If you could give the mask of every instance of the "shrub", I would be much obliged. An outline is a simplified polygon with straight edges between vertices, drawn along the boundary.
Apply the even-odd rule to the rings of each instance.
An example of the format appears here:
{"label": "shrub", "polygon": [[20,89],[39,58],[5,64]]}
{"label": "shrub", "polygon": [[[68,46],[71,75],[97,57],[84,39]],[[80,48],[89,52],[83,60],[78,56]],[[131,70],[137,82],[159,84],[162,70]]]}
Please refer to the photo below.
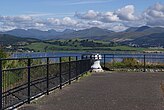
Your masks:
{"label": "shrub", "polygon": [[7,55],[1,48],[0,50],[0,58],[6,58],[7,56]]}
{"label": "shrub", "polygon": [[123,63],[127,66],[130,67],[134,67],[138,65],[140,63],[136,60],[138,59],[132,58],[124,58],[122,62]]}

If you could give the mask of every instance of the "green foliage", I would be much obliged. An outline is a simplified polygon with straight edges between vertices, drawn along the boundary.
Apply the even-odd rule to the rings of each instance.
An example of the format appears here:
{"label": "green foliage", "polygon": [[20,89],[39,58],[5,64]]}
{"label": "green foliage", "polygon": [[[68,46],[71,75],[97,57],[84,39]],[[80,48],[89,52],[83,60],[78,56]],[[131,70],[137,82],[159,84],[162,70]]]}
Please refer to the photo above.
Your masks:
{"label": "green foliage", "polygon": [[[62,57],[61,60],[61,62],[69,62],[69,57]],[[71,57],[70,60],[71,61],[75,61],[76,60],[75,57]]]}
{"label": "green foliage", "polygon": [[137,65],[138,65],[139,61],[138,63],[137,59],[133,58],[124,58],[122,62],[124,64],[129,67],[133,67]]}
{"label": "green foliage", "polygon": [[[3,87],[12,86],[16,85],[17,84],[23,84],[26,80],[27,82],[27,68],[25,69],[21,69],[17,70],[7,71],[3,72]],[[7,69],[22,68],[28,67],[27,66],[28,62],[27,59],[23,59],[25,60],[8,60],[4,63],[6,64],[3,64],[3,70]],[[36,78],[42,75],[43,73],[46,74],[46,72],[44,71],[46,71],[45,67],[40,67],[36,68],[31,68],[31,76],[34,78]],[[40,59],[34,59],[36,60],[31,60],[31,66],[42,64],[45,63]]]}
{"label": "green foliage", "polygon": [[117,60],[113,60],[112,63],[110,63],[106,64],[110,67],[117,68],[128,68],[126,67],[130,68],[137,67],[140,65],[137,59],[133,58],[125,58],[120,62],[115,61]]}
{"label": "green foliage", "polygon": [[0,51],[0,58],[6,58],[7,57],[7,53],[5,53],[1,48]]}
{"label": "green foliage", "polygon": [[0,44],[2,41],[3,45],[14,45],[18,43],[19,42],[30,42],[39,41],[37,39],[31,38],[23,38],[10,35],[6,34],[0,34]]}
{"label": "green foliage", "polygon": [[102,47],[111,46],[115,45],[115,43],[105,42],[101,41],[103,42],[98,42],[94,40],[84,39],[72,39],[74,40],[70,39],[72,40],[65,40],[61,41],[61,40],[47,41],[43,43],[45,43],[61,46],[71,46],[76,47],[74,46],[78,47],[76,46],[87,47]]}
{"label": "green foliage", "polygon": [[156,63],[146,62],[145,66],[144,67],[144,62],[138,61],[137,59],[133,58],[125,58],[121,61],[118,61],[114,60],[111,62],[106,63],[106,67],[112,70],[126,71],[130,71],[128,70],[133,71],[133,70],[136,71],[143,71],[144,68],[148,69],[146,70],[156,71],[154,70],[159,70],[163,71],[164,67],[164,64],[162,63]]}
{"label": "green foliage", "polygon": [[126,65],[124,63],[120,62],[113,62],[113,65],[111,66],[121,68],[126,67]]}

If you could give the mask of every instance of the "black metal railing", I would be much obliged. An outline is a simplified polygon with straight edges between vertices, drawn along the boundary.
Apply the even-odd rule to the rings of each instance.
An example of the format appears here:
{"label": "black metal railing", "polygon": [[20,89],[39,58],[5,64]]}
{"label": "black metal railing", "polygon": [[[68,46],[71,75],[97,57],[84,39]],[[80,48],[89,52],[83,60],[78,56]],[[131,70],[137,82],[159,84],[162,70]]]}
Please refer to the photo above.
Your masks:
{"label": "black metal railing", "polygon": [[131,71],[142,72],[140,71],[147,72],[164,72],[164,55],[160,54],[103,54],[102,56],[102,60],[101,60],[103,68],[108,70],[117,71]]}
{"label": "black metal railing", "polygon": [[77,55],[72,57],[47,57],[27,58],[22,58],[4,59],[0,59],[0,88],[1,86],[0,93],[0,100],[1,104],[0,105],[0,109],[12,109],[17,107],[25,103],[29,103],[34,99],[42,95],[46,94],[48,95],[50,91],[54,90],[54,89],[58,88],[62,89],[62,86],[67,83],[70,84],[72,80],[77,80],[79,76],[90,70],[91,63],[91,59],[78,59]]}

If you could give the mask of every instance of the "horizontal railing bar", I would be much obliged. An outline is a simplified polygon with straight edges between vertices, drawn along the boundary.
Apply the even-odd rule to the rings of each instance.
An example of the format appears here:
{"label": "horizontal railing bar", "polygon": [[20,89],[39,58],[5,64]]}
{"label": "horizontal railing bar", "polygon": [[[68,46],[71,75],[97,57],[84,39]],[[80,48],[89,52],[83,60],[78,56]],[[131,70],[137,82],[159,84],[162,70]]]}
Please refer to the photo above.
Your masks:
{"label": "horizontal railing bar", "polygon": [[75,56],[58,56],[54,57],[34,57],[20,58],[1,58],[2,62],[4,60],[21,60],[34,59],[40,59],[53,58],[58,58],[63,57],[61,58],[72,57],[77,57]]}
{"label": "horizontal railing bar", "polygon": [[[27,88],[27,83],[24,84],[18,87],[9,90],[5,92],[3,94],[6,94],[5,96],[2,97],[5,97],[10,95],[10,91],[12,91],[12,93],[14,93]],[[46,77],[35,80],[33,81],[31,81],[31,86],[35,85],[36,84],[43,82],[46,80]],[[50,78],[50,80],[54,78],[58,78],[55,76],[54,77]],[[23,86],[26,86],[26,87],[23,87]],[[15,89],[18,89],[18,90],[15,90]],[[41,80],[40,82],[39,80]],[[18,88],[20,88],[19,90]],[[7,93],[9,93],[7,94]],[[43,81],[42,80],[43,80]],[[38,82],[37,81],[38,81]],[[15,91],[14,90],[15,90]],[[8,95],[9,94],[9,95]]]}
{"label": "horizontal railing bar", "polygon": [[[150,53],[152,54],[148,53],[143,53],[145,54],[141,53],[136,53],[126,54],[122,53],[124,54],[119,53],[121,54],[114,53],[112,54],[100,54],[103,56],[104,55],[108,56],[109,55],[138,55],[143,56],[141,55],[152,56],[164,56],[160,54],[162,53],[158,54],[154,53],[155,54]],[[89,56],[94,55],[96,54],[82,54],[82,56]]]}
{"label": "horizontal railing bar", "polygon": [[3,110],[10,108],[11,110],[16,108],[26,103],[27,103],[27,99],[24,99],[19,102],[20,103],[15,102],[14,104],[6,106],[7,107],[3,107]]}
{"label": "horizontal railing bar", "polygon": [[[17,86],[17,90],[15,87],[16,90],[9,90],[3,93],[4,94],[6,95],[3,95],[3,98],[10,95],[12,93],[14,93],[22,90],[27,88],[27,85],[25,86],[18,87],[20,88],[19,90]],[[12,92],[11,93],[11,91],[12,91]]]}
{"label": "horizontal railing bar", "polygon": [[18,68],[13,68],[1,70],[4,72],[12,71],[21,70],[27,69],[29,67],[22,67]]}
{"label": "horizontal railing bar", "polygon": [[[69,59],[69,61],[61,62],[58,61],[54,63],[49,63],[52,61],[48,59],[51,58],[61,58],[56,60],[58,60],[62,61],[61,57],[49,57],[23,58],[14,58],[4,59],[0,59],[1,61],[12,60],[28,60],[28,65],[25,66],[27,67],[23,67],[11,68],[2,70],[3,72],[20,70],[27,69],[28,75],[28,82],[24,82],[24,84],[20,84],[25,80],[23,75],[22,79],[20,79],[18,83],[11,84],[13,85],[13,88],[9,89],[11,87],[10,84],[8,88],[8,86],[2,87],[3,90],[8,89],[2,93],[2,100],[4,100],[3,110],[4,109],[11,108],[15,108],[26,102],[30,103],[29,102],[37,97],[38,97],[52,90],[60,87],[60,83],[63,87],[64,84],[69,83],[69,82],[74,80],[81,75],[88,71],[90,67],[87,67],[87,65],[90,66],[90,59],[85,59],[77,60],[77,58],[77,56],[61,56],[64,57],[68,57]],[[53,73],[49,71],[46,71],[38,76],[39,74],[38,72],[36,77],[32,75],[36,75],[35,74],[32,70],[34,68],[46,66],[46,70],[50,69],[51,64],[52,65],[56,65],[55,69],[56,68],[57,69],[61,68],[62,72],[60,73],[59,74],[59,70],[54,70],[57,72]],[[33,59],[43,59],[42,61],[47,64],[31,64],[32,60]],[[5,100],[5,98],[10,97],[11,95],[11,99],[16,102],[10,102],[10,100]],[[59,76],[61,75],[63,79],[63,81],[59,82]],[[65,68],[65,66],[63,65],[68,64],[66,63],[70,64],[69,68]],[[74,60],[70,61],[70,57],[75,57],[76,59],[76,60]],[[86,65],[86,68],[79,67],[83,65]],[[22,94],[27,94],[23,97],[21,97]],[[5,75],[7,74],[3,74],[3,78],[5,78]],[[67,76],[70,72],[71,76]],[[51,86],[47,86],[50,82]],[[17,92],[19,92],[19,94],[14,94]],[[14,97],[16,98],[17,97],[19,99],[14,99]],[[76,69],[78,69],[78,73],[75,72],[77,72]],[[54,84],[51,84],[51,82],[54,82]],[[39,86],[43,84],[45,85],[43,86]],[[16,96],[12,96],[15,95],[17,95]],[[19,71],[22,72],[24,71]]]}
{"label": "horizontal railing bar", "polygon": [[[113,57],[104,57],[107,58],[134,58],[143,59],[144,57],[144,56],[142,57],[125,57],[127,56],[123,57],[115,56]],[[164,56],[163,58],[153,57],[145,57],[147,59],[164,59]],[[102,58],[104,58],[103,56]]]}

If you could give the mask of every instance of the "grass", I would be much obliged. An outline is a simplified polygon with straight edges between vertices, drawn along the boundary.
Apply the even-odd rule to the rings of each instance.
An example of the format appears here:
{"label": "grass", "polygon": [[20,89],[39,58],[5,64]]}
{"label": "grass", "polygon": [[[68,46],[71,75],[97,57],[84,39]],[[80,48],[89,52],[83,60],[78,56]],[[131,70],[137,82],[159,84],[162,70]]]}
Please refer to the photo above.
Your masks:
{"label": "grass", "polygon": [[130,51],[143,51],[147,49],[145,48],[138,48],[126,46],[117,46],[113,47],[109,47],[113,50],[116,50],[127,51],[125,50]]}
{"label": "grass", "polygon": [[38,43],[32,43],[29,45],[25,46],[25,48],[34,49],[32,50],[39,51],[44,51],[44,47],[49,46],[47,47],[53,46],[53,45],[40,42],[36,42]]}
{"label": "grass", "polygon": [[43,52],[45,51],[45,47],[47,47],[46,51],[143,51],[148,49],[145,48],[138,48],[126,46],[122,46],[106,47],[88,47],[76,46],[78,47],[70,46],[62,46],[50,44],[41,42],[35,42],[37,43],[32,43],[29,45],[25,46],[25,48],[34,49],[32,50]]}
{"label": "grass", "polygon": [[[117,43],[110,46],[108,46],[112,43],[106,41],[92,40],[76,39],[73,39],[69,40],[50,40],[43,42],[35,42],[25,46],[23,47],[26,48],[39,52],[45,52],[45,49],[47,52],[58,51],[82,51],[87,52],[85,51],[94,52],[103,52],[120,51],[132,51],[136,52],[153,51],[164,51],[164,49],[160,49],[146,48],[133,47],[121,45],[117,44]],[[91,46],[88,44],[91,43]],[[87,45],[87,46],[85,45],[86,43]],[[100,44],[102,45],[99,45]]]}

